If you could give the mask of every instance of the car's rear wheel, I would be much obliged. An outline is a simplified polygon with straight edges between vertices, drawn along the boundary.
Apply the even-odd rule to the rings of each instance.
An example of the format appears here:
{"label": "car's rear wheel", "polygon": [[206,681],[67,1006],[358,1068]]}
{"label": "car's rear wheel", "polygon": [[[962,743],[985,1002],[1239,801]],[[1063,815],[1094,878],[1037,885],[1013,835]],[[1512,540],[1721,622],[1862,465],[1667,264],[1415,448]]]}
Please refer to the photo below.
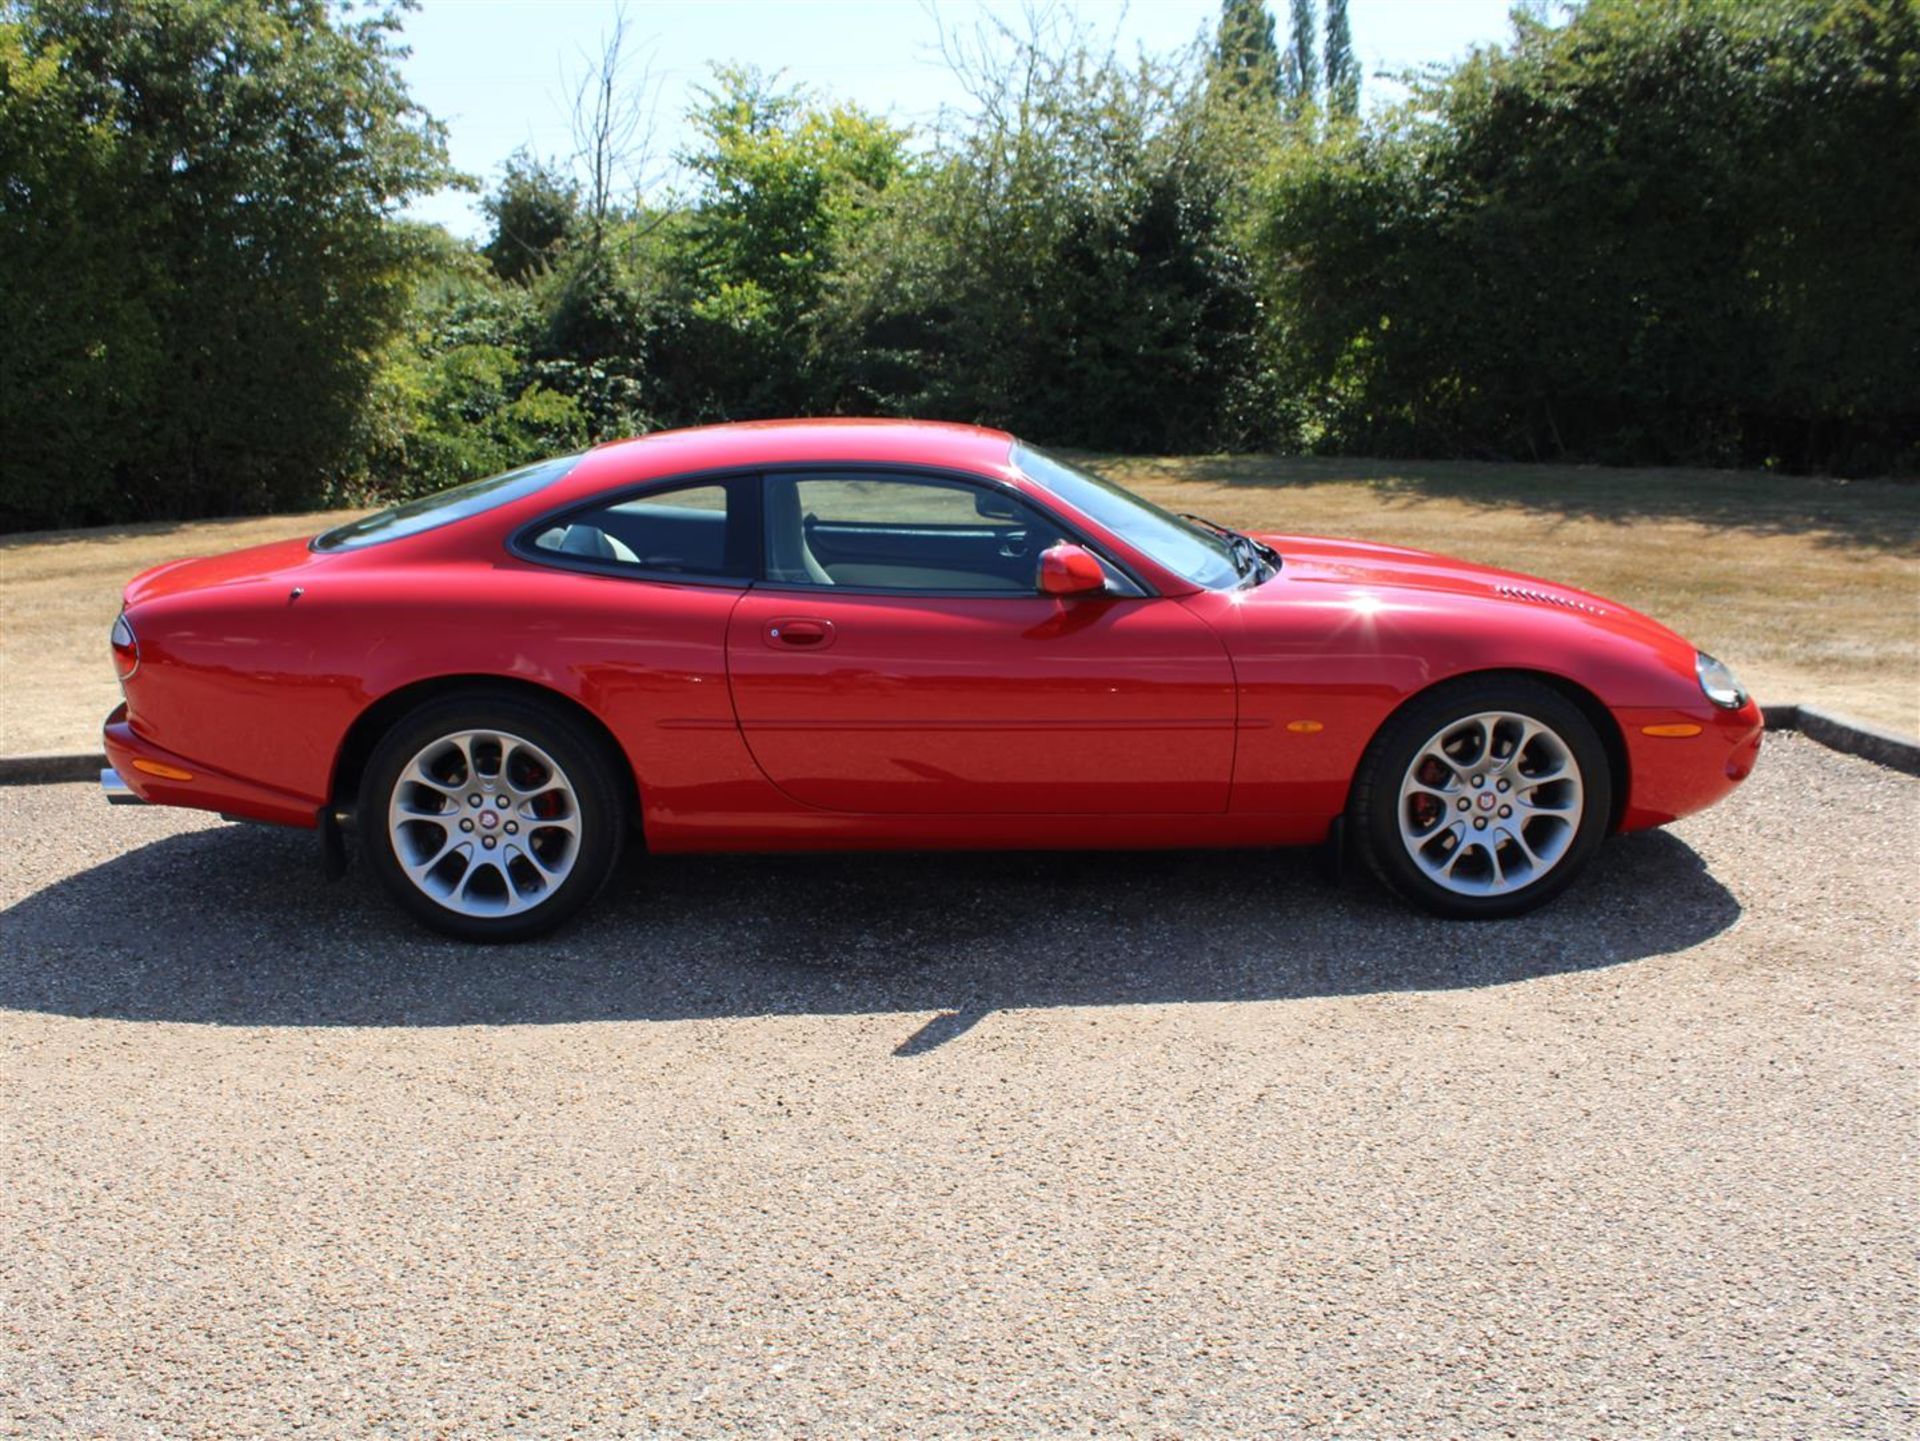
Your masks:
{"label": "car's rear wheel", "polygon": [[1519,914],[1551,900],[1573,881],[1604,839],[1612,799],[1608,753],[1590,721],[1575,703],[1550,686],[1521,678],[1492,678],[1443,688],[1397,715],[1374,741],[1359,770],[1349,819],[1369,866],[1398,894],[1438,914],[1463,918],[1494,918]]}
{"label": "car's rear wheel", "polygon": [[593,735],[558,709],[508,696],[462,695],[430,703],[406,717],[381,740],[365,767],[357,828],[377,874],[403,907],[435,930],[469,941],[512,941],[544,933],[561,924],[593,899],[611,874],[623,829],[623,794],[616,772]]}

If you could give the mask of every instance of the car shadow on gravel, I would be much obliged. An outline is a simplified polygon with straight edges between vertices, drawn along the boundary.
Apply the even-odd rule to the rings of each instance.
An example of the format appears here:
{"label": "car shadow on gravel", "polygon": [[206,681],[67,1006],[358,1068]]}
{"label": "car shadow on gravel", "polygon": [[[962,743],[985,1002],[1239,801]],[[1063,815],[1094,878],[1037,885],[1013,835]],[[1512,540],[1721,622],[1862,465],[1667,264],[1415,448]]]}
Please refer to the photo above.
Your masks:
{"label": "car shadow on gravel", "polygon": [[1402,908],[1361,877],[1330,886],[1311,852],[920,854],[629,859],[596,907],[556,936],[514,947],[471,947],[422,932],[389,904],[362,865],[337,884],[321,879],[311,836],[237,824],[173,835],[40,890],[0,915],[0,1007],[62,1015],[252,1026],[420,1026],[937,1011],[899,1053],[929,1051],[995,1010],[1052,1006],[1281,999],[1403,990],[1491,986],[1683,950],[1729,927],[1741,908],[1683,841],[1659,831],[1612,840],[1588,876],[1546,910],[1515,921],[1447,924]]}

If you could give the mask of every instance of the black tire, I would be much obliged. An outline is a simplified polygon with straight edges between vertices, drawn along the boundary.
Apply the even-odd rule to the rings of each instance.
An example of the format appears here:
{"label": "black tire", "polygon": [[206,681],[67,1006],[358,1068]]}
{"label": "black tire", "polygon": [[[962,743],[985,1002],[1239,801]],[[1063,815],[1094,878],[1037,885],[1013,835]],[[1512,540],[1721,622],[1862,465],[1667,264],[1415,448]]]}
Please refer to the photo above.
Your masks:
{"label": "black tire", "polygon": [[[374,749],[363,774],[357,817],[357,836],[377,876],[401,906],[428,927],[464,941],[517,942],[552,931],[583,909],[603,889],[615,867],[626,830],[628,788],[616,759],[608,755],[606,744],[558,706],[501,693],[472,691],[428,702],[395,724]],[[571,808],[577,827],[564,877],[543,895],[540,872],[520,866],[538,899],[528,900],[520,887],[506,900],[504,873],[497,884],[502,903],[526,906],[509,914],[469,914],[431,896],[410,878],[397,853],[388,820],[396,789],[414,758],[438,740],[466,732],[496,732],[526,743],[550,760],[573,795]],[[529,821],[516,844],[535,845],[539,822]],[[404,846],[419,829],[402,825]],[[467,818],[466,811],[450,810],[448,818]],[[504,849],[507,836],[491,836]],[[503,807],[502,818],[521,814]],[[539,840],[565,839],[554,833]]]}
{"label": "black tire", "polygon": [[[1388,888],[1407,901],[1445,918],[1492,919],[1520,915],[1552,900],[1570,885],[1593,857],[1609,829],[1613,780],[1607,752],[1594,726],[1578,705],[1552,686],[1520,676],[1467,679],[1440,686],[1394,715],[1371,743],[1358,768],[1348,811],[1348,827],[1359,855]],[[1506,888],[1492,894],[1465,894],[1441,884],[1417,861],[1402,833],[1402,786],[1428,742],[1453,725],[1492,712],[1508,713],[1546,727],[1563,745],[1577,771],[1581,802],[1578,824],[1565,823],[1564,845],[1550,866],[1510,883],[1492,850],[1524,867],[1524,854],[1506,842],[1489,848],[1480,840],[1498,838],[1501,795],[1493,795],[1494,809],[1483,817],[1492,829],[1474,837],[1465,830],[1486,802],[1465,771],[1455,799],[1443,804],[1412,796],[1407,804],[1437,806],[1442,816],[1424,833],[1429,839],[1428,855],[1441,865],[1453,852],[1440,833],[1458,824],[1466,846],[1467,878],[1498,871]],[[1529,823],[1531,840],[1561,842],[1562,831],[1549,817]],[[1531,739],[1522,766],[1541,753]],[[1486,748],[1497,756],[1500,740],[1485,732],[1493,743]],[[1544,783],[1537,795],[1548,796],[1552,788]],[[1508,738],[1525,732],[1515,728],[1504,733]]]}

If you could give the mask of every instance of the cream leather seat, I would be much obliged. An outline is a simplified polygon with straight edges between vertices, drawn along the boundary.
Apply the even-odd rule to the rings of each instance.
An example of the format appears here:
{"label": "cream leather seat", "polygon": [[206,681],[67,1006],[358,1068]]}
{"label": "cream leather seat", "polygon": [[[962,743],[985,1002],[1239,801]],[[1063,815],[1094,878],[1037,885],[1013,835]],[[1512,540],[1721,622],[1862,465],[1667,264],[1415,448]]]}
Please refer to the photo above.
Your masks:
{"label": "cream leather seat", "polygon": [[799,500],[797,480],[775,476],[765,480],[764,500],[766,515],[766,559],[769,580],[794,584],[834,585],[834,580],[813,554],[807,542]]}
{"label": "cream leather seat", "polygon": [[558,548],[560,553],[590,558],[614,560],[638,565],[638,556],[626,545],[600,528],[586,523],[577,522],[568,526]]}

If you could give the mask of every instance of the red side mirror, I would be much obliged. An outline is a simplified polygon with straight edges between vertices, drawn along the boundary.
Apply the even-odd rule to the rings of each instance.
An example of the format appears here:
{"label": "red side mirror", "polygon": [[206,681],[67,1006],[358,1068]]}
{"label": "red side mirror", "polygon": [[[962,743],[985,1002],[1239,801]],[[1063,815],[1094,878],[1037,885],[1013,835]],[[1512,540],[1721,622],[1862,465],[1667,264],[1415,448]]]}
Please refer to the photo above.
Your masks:
{"label": "red side mirror", "polygon": [[1039,557],[1038,588],[1041,593],[1061,597],[1093,594],[1103,592],[1107,585],[1105,572],[1097,558],[1089,551],[1077,545],[1062,543],[1048,549]]}

